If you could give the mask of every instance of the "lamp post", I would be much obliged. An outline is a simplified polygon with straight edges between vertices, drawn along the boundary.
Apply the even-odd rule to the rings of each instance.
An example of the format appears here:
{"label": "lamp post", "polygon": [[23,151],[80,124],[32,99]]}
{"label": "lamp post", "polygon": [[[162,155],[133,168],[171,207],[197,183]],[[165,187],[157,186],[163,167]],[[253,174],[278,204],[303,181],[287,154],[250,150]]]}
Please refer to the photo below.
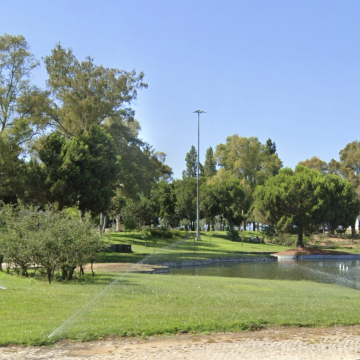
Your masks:
{"label": "lamp post", "polygon": [[200,120],[200,113],[205,113],[205,112],[201,110],[197,110],[192,113],[197,113],[198,115],[198,141],[197,160],[197,230],[196,239],[199,240],[200,240],[199,231],[199,208],[199,154],[199,138]]}

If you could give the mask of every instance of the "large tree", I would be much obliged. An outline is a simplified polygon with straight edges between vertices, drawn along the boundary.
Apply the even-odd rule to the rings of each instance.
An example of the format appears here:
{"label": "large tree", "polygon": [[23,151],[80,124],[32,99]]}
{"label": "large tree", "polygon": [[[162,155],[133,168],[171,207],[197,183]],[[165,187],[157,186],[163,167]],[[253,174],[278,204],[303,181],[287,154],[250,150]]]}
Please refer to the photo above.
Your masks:
{"label": "large tree", "polygon": [[[320,173],[319,171],[302,166],[297,166],[295,170],[287,168],[280,170],[278,175],[267,180],[264,185],[257,187],[254,194],[256,208],[269,224],[276,226],[280,231],[292,231],[296,230],[298,234],[297,246],[303,247],[303,237],[304,231],[311,231],[317,226],[325,222],[331,222],[338,225],[342,222],[344,225],[353,220],[352,210],[356,212],[358,207],[357,200],[348,192],[349,188],[340,177],[327,177]],[[346,211],[346,219],[341,215],[341,211]]]}
{"label": "large tree", "polygon": [[[235,225],[240,225],[240,224],[244,218],[243,210],[246,199],[245,192],[239,179],[232,175],[233,176],[224,176],[222,177],[216,176],[207,181],[207,186],[208,188],[206,192],[208,196],[203,197],[203,205],[210,205],[210,211],[217,212],[217,214],[223,216],[228,222],[231,229]],[[211,194],[209,198],[209,193]]]}
{"label": "large tree", "polygon": [[21,179],[24,168],[24,162],[20,160],[19,156],[25,150],[28,143],[46,127],[47,122],[47,118],[42,112],[43,107],[46,97],[40,90],[30,84],[30,79],[31,73],[39,64],[32,53],[30,52],[28,44],[23,36],[14,36],[7,34],[0,36],[0,199],[7,201],[13,201],[22,193]]}
{"label": "large tree", "polygon": [[268,148],[264,145],[255,137],[246,138],[235,135],[227,137],[226,144],[219,144],[216,149],[215,156],[216,160],[220,167],[222,167],[230,171],[236,176],[244,180],[253,187],[263,184],[266,179],[274,175],[280,169],[282,165],[281,161],[276,153],[271,153]]}
{"label": "large tree", "polygon": [[67,139],[57,133],[52,134],[41,140],[41,147],[39,151],[39,157],[43,164],[43,170],[46,175],[45,185],[48,191],[48,201],[57,202],[60,208],[77,205],[81,211],[89,210],[96,213],[104,211],[108,208],[113,193],[120,168],[120,159],[117,155],[113,139],[103,130],[97,126],[92,126],[86,135]]}
{"label": "large tree", "polygon": [[90,56],[82,61],[78,60],[73,53],[72,49],[65,49],[58,43],[50,55],[44,58],[48,75],[48,85],[51,101],[48,107],[47,112],[52,122],[60,132],[67,136],[77,136],[84,135],[94,125],[100,126],[108,117],[114,121],[133,120],[134,112],[128,105],[137,97],[137,90],[148,86],[143,81],[144,73],[137,75],[135,71],[130,72],[96,65]]}
{"label": "large tree", "polygon": [[[239,136],[236,134],[228,137],[225,144],[219,144],[216,148],[215,157],[218,164],[221,168],[237,177],[242,181],[247,200],[243,202],[243,213],[244,221],[243,228],[246,229],[247,216],[251,215],[252,207],[252,194],[256,186],[263,184],[265,180],[275,175],[283,165],[277,154],[275,144],[270,140],[267,145],[262,144],[256,137],[252,137],[248,138]],[[255,231],[255,221],[253,227]]]}
{"label": "large tree", "polygon": [[320,195],[324,202],[325,209],[324,222],[328,223],[333,234],[339,226],[347,229],[349,226],[354,227],[356,219],[360,211],[360,203],[350,182],[338,175],[326,175],[324,179]]}
{"label": "large tree", "polygon": [[175,181],[174,186],[176,198],[176,210],[179,215],[182,219],[187,219],[190,221],[190,225],[192,232],[195,228],[196,214],[197,185],[197,182],[195,178],[191,177],[185,177],[184,179]]}

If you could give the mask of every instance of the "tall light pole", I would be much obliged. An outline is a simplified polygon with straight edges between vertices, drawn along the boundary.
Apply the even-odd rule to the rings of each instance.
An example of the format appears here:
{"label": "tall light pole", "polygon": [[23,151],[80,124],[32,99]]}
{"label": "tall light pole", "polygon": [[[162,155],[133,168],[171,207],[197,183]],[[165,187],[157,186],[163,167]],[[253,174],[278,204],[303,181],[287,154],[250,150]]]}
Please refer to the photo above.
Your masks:
{"label": "tall light pole", "polygon": [[199,140],[200,118],[200,113],[205,113],[205,112],[201,110],[197,110],[192,113],[197,113],[198,115],[198,142],[197,161],[197,236],[196,234],[197,240],[200,240],[199,231],[199,223],[200,219],[199,212],[199,154],[200,156],[199,149]]}

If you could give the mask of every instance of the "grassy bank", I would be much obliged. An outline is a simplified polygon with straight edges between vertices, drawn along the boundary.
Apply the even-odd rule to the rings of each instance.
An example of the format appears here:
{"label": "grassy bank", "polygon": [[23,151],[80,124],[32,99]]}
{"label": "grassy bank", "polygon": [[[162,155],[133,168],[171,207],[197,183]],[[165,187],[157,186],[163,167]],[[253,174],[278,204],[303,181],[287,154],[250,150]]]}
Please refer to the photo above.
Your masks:
{"label": "grassy bank", "polygon": [[[127,274],[103,292],[101,291],[119,276],[113,273],[98,274],[95,278],[88,276],[81,281],[48,284],[40,281],[10,276],[0,273],[0,283],[7,290],[0,290],[0,346],[10,343],[27,344],[50,343],[60,338],[81,339],[97,339],[107,335],[130,335],[170,334],[186,331],[206,332],[217,331],[234,331],[271,326],[287,325],[294,326],[329,326],[335,324],[351,325],[360,323],[360,292],[348,288],[302,281],[298,282],[208,277],[195,277],[164,275]],[[84,308],[52,338],[46,337],[77,312],[80,308]],[[88,306],[82,307],[96,297]]]}
{"label": "grassy bank", "polygon": [[[98,262],[137,262],[143,260],[145,257],[150,256],[146,261],[153,262],[176,261],[203,260],[210,258],[220,258],[237,257],[241,254],[249,252],[259,253],[264,252],[278,252],[289,248],[284,246],[264,243],[256,244],[242,241],[234,242],[227,238],[226,232],[214,232],[210,235],[205,232],[201,232],[201,241],[194,241],[195,233],[193,232],[188,233],[186,239],[179,237],[167,238],[159,236],[150,236],[145,240],[140,232],[132,233],[112,233],[108,240],[109,243],[118,244],[131,244],[133,253],[116,253],[108,251],[101,256]],[[260,233],[254,232],[248,232],[245,236],[249,239],[252,234],[261,237]]]}

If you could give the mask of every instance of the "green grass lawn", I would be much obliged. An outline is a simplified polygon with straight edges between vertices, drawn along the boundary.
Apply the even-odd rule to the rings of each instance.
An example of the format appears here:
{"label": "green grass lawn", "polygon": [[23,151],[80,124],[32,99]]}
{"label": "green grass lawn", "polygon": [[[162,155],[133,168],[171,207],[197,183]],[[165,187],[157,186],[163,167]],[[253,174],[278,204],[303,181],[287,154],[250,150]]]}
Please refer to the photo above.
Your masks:
{"label": "green grass lawn", "polygon": [[[54,283],[50,285],[44,281],[21,278],[0,273],[0,285],[5,286],[7,290],[0,290],[0,346],[10,343],[25,344],[39,344],[50,343],[61,338],[78,339],[97,339],[107,335],[137,335],[170,334],[186,331],[202,332],[223,331],[234,331],[260,328],[264,326],[328,326],[336,324],[348,325],[360,323],[360,293],[354,290],[337,286],[310,282],[280,281],[228,278],[163,275],[130,274],[122,275],[111,273],[98,274],[94,278],[88,275],[81,281]],[[77,313],[54,337],[47,339],[48,335]],[[119,280],[103,291],[115,279]]]}
{"label": "green grass lawn", "polygon": [[[99,273],[94,277],[88,275],[74,281],[54,282],[50,285],[44,280],[18,277],[0,273],[0,285],[7,288],[0,291],[0,346],[11,343],[22,344],[48,344],[62,338],[85,340],[102,338],[107,335],[131,336],[136,335],[172,334],[184,331],[203,332],[255,329],[267,326],[323,326],[360,324],[360,292],[347,288],[305,281],[301,282],[214,277],[201,277],[166,275]],[[289,248],[270,244],[256,244],[229,241],[224,232],[214,232],[210,238],[205,232],[200,235],[202,240],[194,243],[191,232],[188,239],[175,238],[171,239],[149,237],[146,247],[140,233],[112,233],[108,239],[109,243],[132,244],[133,254],[107,252],[101,255],[100,262],[146,262],[185,261],[195,259],[238,257],[250,252],[277,252]],[[52,338],[47,337],[63,324],[61,328]]]}
{"label": "green grass lawn", "polygon": [[[152,255],[145,260],[152,262],[177,261],[202,260],[212,258],[239,257],[242,253],[253,252],[278,252],[290,248],[273,244],[256,244],[245,242],[234,242],[228,239],[225,232],[213,232],[211,237],[205,232],[201,232],[201,241],[194,241],[195,232],[190,232],[187,239],[182,239],[178,237],[169,239],[158,237],[149,237],[147,240],[147,248],[145,242],[140,233],[112,233],[107,242],[112,243],[131,244],[133,253],[129,254],[108,252],[104,253],[99,260],[99,262],[137,262],[142,260],[147,256]],[[246,237],[250,237],[252,233],[256,236],[261,237],[260,233],[254,232],[248,232]]]}

